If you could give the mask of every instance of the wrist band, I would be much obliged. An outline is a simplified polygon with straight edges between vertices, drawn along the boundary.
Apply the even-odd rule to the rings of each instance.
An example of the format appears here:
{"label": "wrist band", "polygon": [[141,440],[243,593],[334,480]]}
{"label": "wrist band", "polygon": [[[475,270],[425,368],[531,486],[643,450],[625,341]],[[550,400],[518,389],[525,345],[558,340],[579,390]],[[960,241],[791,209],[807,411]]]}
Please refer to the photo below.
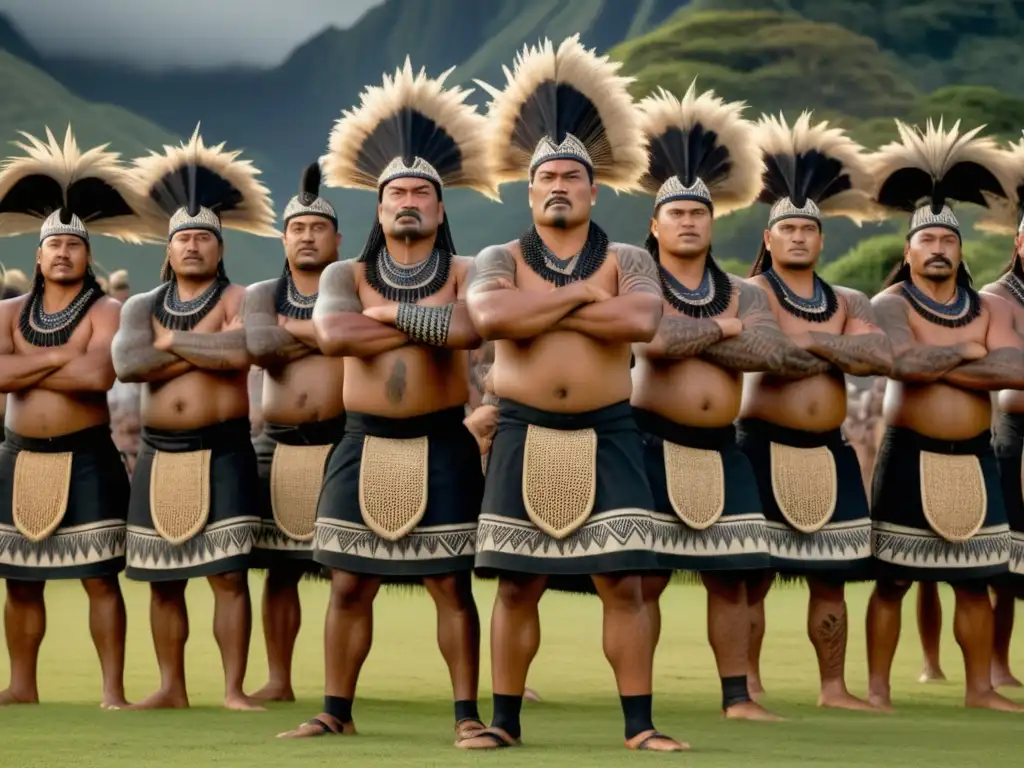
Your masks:
{"label": "wrist band", "polygon": [[395,325],[397,329],[405,333],[414,341],[434,346],[443,347],[447,341],[449,329],[454,308],[454,304],[434,307],[426,307],[404,302],[399,304]]}

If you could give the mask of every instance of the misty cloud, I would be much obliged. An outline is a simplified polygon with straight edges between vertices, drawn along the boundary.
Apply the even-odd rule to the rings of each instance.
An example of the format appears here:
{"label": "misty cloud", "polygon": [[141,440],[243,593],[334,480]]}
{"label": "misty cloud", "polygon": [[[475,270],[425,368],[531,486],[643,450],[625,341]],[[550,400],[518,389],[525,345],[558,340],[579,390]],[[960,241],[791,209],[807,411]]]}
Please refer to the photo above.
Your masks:
{"label": "misty cloud", "polygon": [[327,26],[350,27],[368,8],[381,4],[382,0],[0,0],[0,9],[44,55],[70,55],[127,62],[152,69],[183,66],[200,68],[226,64],[277,65],[292,49]]}

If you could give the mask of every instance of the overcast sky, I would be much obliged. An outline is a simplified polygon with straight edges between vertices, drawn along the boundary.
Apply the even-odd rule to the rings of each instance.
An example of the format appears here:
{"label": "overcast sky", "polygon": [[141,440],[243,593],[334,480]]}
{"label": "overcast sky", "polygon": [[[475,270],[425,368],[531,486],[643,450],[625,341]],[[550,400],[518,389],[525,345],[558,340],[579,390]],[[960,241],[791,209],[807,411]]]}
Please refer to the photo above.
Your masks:
{"label": "overcast sky", "polygon": [[8,16],[36,48],[46,54],[70,54],[127,61],[152,68],[185,65],[198,67],[234,63],[272,66],[282,61],[293,48],[328,25],[348,27],[368,9],[384,0],[0,0],[0,12]]}

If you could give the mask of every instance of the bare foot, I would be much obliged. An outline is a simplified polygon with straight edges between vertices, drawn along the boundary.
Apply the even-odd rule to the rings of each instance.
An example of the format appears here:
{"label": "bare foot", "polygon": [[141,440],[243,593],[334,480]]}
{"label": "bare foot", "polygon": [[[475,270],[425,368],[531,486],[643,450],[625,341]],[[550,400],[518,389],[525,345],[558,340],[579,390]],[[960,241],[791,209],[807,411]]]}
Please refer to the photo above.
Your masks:
{"label": "bare foot", "polygon": [[1021,681],[1014,677],[1007,666],[998,666],[993,665],[991,676],[991,681],[994,688],[1003,687],[1009,687],[1018,688],[1023,687]]}
{"label": "bare foot", "polygon": [[106,710],[115,710],[127,709],[130,705],[124,696],[123,692],[113,694],[105,694],[99,708]]}
{"label": "bare foot", "polygon": [[772,713],[756,702],[752,701],[738,703],[731,706],[724,712],[724,718],[729,719],[759,721],[768,721],[773,722],[785,719]]}
{"label": "bare foot", "polygon": [[758,702],[766,693],[759,677],[750,675],[748,673],[748,680],[747,684],[748,688],[748,693],[755,702]]}
{"label": "bare foot", "polygon": [[655,730],[649,730],[640,733],[625,742],[627,748],[631,750],[673,752],[690,751],[690,745],[676,740]]}
{"label": "bare foot", "polygon": [[524,696],[523,697],[525,701],[541,702],[542,700],[538,693],[534,690],[527,687],[524,692]]}
{"label": "bare foot", "polygon": [[326,713],[321,713],[314,718],[299,725],[296,729],[278,734],[276,738],[288,739],[311,738],[332,735],[356,735],[356,729],[353,721],[342,723],[336,718]]}
{"label": "bare foot", "polygon": [[234,692],[226,695],[224,702],[224,707],[229,710],[236,711],[265,711],[264,707],[260,705],[257,701],[241,692]]}
{"label": "bare foot", "polygon": [[819,695],[818,706],[825,708],[834,708],[858,711],[877,711],[877,709],[869,702],[854,696],[848,692],[844,691],[840,692],[831,692],[827,693],[823,692]]}
{"label": "bare foot", "polygon": [[892,715],[895,711],[891,701],[891,696],[888,692],[882,693],[869,693],[868,701],[877,711]]}
{"label": "bare foot", "polygon": [[926,665],[919,678],[918,682],[923,684],[937,682],[944,682],[948,679],[946,677],[940,668],[936,666]]}
{"label": "bare foot", "polygon": [[17,694],[9,689],[0,691],[0,706],[14,705],[19,704],[39,704],[38,692],[26,694]]}
{"label": "bare foot", "polygon": [[993,690],[976,694],[968,693],[965,699],[965,707],[972,708],[987,709],[1006,712],[1024,712],[1024,704],[1019,704],[999,694]]}
{"label": "bare foot", "polygon": [[161,689],[147,697],[140,702],[125,707],[130,710],[171,709],[178,709],[189,708],[189,703],[187,695],[184,691],[179,692],[175,691],[165,691]]}
{"label": "bare foot", "polygon": [[462,749],[491,749],[506,748],[521,745],[521,740],[514,738],[503,729],[490,727],[480,732],[475,736],[457,741],[455,747]]}
{"label": "bare foot", "polygon": [[294,691],[289,684],[283,684],[269,683],[249,697],[255,701],[270,702],[296,702]]}

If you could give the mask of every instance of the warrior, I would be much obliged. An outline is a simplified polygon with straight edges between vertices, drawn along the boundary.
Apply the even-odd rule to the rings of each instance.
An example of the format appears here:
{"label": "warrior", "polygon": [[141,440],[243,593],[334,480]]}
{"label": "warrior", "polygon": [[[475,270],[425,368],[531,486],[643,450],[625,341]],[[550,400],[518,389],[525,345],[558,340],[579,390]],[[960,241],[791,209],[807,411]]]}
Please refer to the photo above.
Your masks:
{"label": "warrior", "polygon": [[687,747],[654,729],[652,714],[653,637],[643,600],[642,575],[656,565],[650,526],[653,500],[643,464],[643,448],[630,405],[630,344],[652,341],[662,314],[662,293],[655,261],[642,249],[608,241],[606,233],[590,219],[599,183],[624,191],[637,189],[647,166],[646,140],[618,64],[585,49],[575,35],[554,48],[550,41],[522,50],[502,92],[480,83],[492,95],[488,127],[500,181],[528,181],[533,224],[518,241],[486,248],[478,255],[467,301],[472,319],[484,339],[496,341],[492,388],[499,401],[499,419],[490,450],[477,546],[477,569],[482,577],[498,576],[498,592],[492,615],[491,642],[494,715],[490,728],[459,746],[474,749],[502,748],[521,744],[520,715],[528,669],[541,641],[538,604],[546,588],[596,592],[604,605],[604,649],[614,671],[624,713],[627,748],[675,752]]}
{"label": "warrior", "polygon": [[242,692],[251,630],[251,608],[247,577],[252,546],[260,528],[258,478],[250,431],[247,377],[251,362],[240,317],[245,288],[230,283],[224,265],[223,228],[233,228],[264,236],[281,236],[272,226],[274,215],[266,188],[257,179],[258,170],[221,146],[206,147],[197,129],[188,143],[135,160],[134,182],[153,204],[149,219],[151,231],[166,238],[167,246],[159,287],[128,299],[112,351],[119,380],[142,383],[140,448],[133,475],[129,517],[126,576],[151,585],[151,625],[161,679],[160,689],[138,704],[137,708],[183,708],[189,706],[183,660],[189,625],[184,594],[190,578],[207,577],[215,598],[214,629],[225,672],[225,706],[232,710],[259,708]]}
{"label": "warrior", "polygon": [[744,573],[767,571],[770,563],[765,521],[751,464],[736,445],[733,423],[739,411],[743,371],[771,371],[779,375],[790,366],[802,370],[816,366],[819,360],[783,336],[769,307],[767,294],[759,287],[724,273],[711,254],[712,220],[751,205],[761,189],[763,163],[752,124],[741,118],[742,103],[726,103],[709,91],[698,95],[693,83],[682,100],[663,90],[639,103],[651,149],[649,170],[641,183],[655,198],[647,249],[658,264],[665,312],[654,341],[635,345],[632,399],[634,416],[643,436],[646,468],[655,500],[655,544],[662,573],[645,579],[645,597],[652,619],[655,644],[660,630],[659,600],[673,570],[699,572],[708,592],[708,631],[721,679],[724,715],[733,719],[777,719],[749,697],[747,677],[750,622]]}
{"label": "warrior", "polygon": [[313,314],[314,331],[323,355],[344,358],[345,434],[328,460],[320,496],[313,543],[315,561],[331,569],[331,596],[325,628],[326,674],[323,713],[281,737],[298,738],[355,733],[352,709],[360,670],[371,648],[374,599],[383,583],[422,584],[436,603],[438,644],[452,680],[456,738],[461,740],[483,729],[477,709],[479,620],[471,586],[475,538],[483,486],[479,448],[463,422],[469,395],[469,351],[481,343],[465,306],[470,259],[456,256],[442,190],[464,186],[495,197],[485,138],[486,120],[465,102],[469,91],[443,87],[449,71],[435,79],[414,71],[408,58],[402,68],[362,94],[360,107],[344,113],[332,132],[323,165],[327,185],[374,190],[378,199],[376,219],[360,257],[328,266],[323,274]]}
{"label": "warrior", "polygon": [[891,711],[890,671],[899,636],[902,600],[912,581],[948,581],[956,596],[954,632],[965,658],[966,706],[1024,712],[1024,707],[997,694],[990,682],[994,615],[987,588],[1009,573],[1010,535],[997,461],[991,442],[991,391],[1024,389],[1024,341],[1014,329],[1014,306],[996,295],[976,293],[963,260],[960,223],[948,204],[952,201],[980,203],[1006,194],[999,176],[1002,159],[992,139],[978,137],[980,127],[960,135],[958,122],[949,131],[929,121],[924,132],[897,121],[900,139],[881,148],[872,159],[876,201],[889,212],[912,212],[903,258],[873,302],[878,320],[892,341],[894,360],[886,392],[885,410],[886,430],[879,452],[872,487],[872,546],[878,577],[869,605],[867,622],[870,699],[878,707]]}
{"label": "warrior", "polygon": [[[28,279],[21,270],[14,269],[8,270],[0,262],[0,301],[15,298],[28,292],[29,288]],[[0,398],[0,422],[5,418],[7,397],[5,393]],[[0,433],[0,443],[3,443],[3,435]]]}
{"label": "warrior", "polygon": [[259,404],[263,423],[263,437],[254,441],[262,489],[262,527],[256,543],[254,566],[267,568],[262,607],[270,682],[254,696],[259,700],[295,701],[291,678],[292,656],[302,617],[297,584],[303,575],[318,575],[322,568],[312,560],[312,542],[317,505],[327,456],[344,432],[343,358],[322,356],[313,329],[312,315],[323,270],[337,259],[341,241],[334,206],[320,195],[320,167],[315,162],[304,171],[299,193],[288,202],[283,215],[285,262],[282,277],[252,285],[247,290],[243,318],[252,363],[264,370]]}
{"label": "warrior", "polygon": [[89,598],[91,634],[100,659],[103,680],[102,707],[115,710],[126,706],[123,681],[127,613],[117,576],[125,567],[125,530],[130,490],[126,471],[112,439],[107,393],[115,379],[110,347],[119,322],[121,303],[102,294],[94,272],[91,235],[102,234],[137,243],[145,204],[135,193],[117,155],[102,146],[81,153],[69,126],[62,146],[48,129],[46,142],[24,133],[27,143],[17,143],[26,155],[7,159],[0,180],[0,235],[16,235],[36,230],[42,217],[33,283],[26,295],[0,301],[0,391],[8,396],[4,440],[0,450],[0,575],[7,583],[5,619],[11,674],[10,686],[0,693],[0,704],[38,702],[36,667],[46,624],[44,586],[49,580],[80,579]]}
{"label": "warrior", "polygon": [[[753,465],[767,526],[772,569],[785,577],[805,577],[809,588],[808,633],[817,655],[820,678],[819,706],[869,710],[871,705],[849,694],[844,676],[848,623],[844,584],[865,576],[870,562],[870,521],[864,483],[855,451],[840,432],[848,410],[845,375],[866,376],[886,373],[891,363],[890,344],[875,322],[869,301],[861,292],[827,284],[815,272],[824,244],[822,217],[841,214],[857,220],[873,216],[862,149],[840,131],[822,123],[812,125],[806,112],[790,127],[783,117],[763,117],[756,127],[765,162],[764,185],[759,200],[772,206],[759,253],[751,271],[751,282],[766,290],[770,306],[781,329],[798,346],[820,359],[817,369],[805,370],[803,378],[780,377],[769,371],[747,376],[737,429],[738,443]],[[760,693],[759,639],[752,645],[751,688]],[[760,604],[772,581],[764,578],[749,598],[752,605]]]}

